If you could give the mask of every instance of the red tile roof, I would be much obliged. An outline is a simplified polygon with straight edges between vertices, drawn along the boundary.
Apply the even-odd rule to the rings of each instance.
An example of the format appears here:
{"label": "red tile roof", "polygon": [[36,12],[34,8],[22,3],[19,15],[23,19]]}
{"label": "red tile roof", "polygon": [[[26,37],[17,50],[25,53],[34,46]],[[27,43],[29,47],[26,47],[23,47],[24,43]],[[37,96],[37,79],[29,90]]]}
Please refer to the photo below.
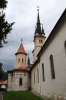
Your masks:
{"label": "red tile roof", "polygon": [[0,82],[1,85],[5,85],[3,84],[7,85],[7,80],[6,80],[2,82]]}
{"label": "red tile roof", "polygon": [[26,71],[28,69],[23,67],[17,67],[19,68],[15,68],[11,70],[6,71],[8,72],[17,71]]}
{"label": "red tile roof", "polygon": [[19,48],[16,54],[15,55],[22,53],[27,55],[27,53],[26,53],[24,48],[22,44],[23,43],[21,43]]}

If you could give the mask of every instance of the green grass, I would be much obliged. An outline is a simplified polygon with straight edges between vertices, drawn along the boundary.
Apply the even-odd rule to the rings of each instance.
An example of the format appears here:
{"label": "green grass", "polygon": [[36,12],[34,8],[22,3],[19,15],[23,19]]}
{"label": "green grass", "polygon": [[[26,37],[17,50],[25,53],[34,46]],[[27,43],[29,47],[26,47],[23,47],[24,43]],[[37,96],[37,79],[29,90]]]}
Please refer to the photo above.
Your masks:
{"label": "green grass", "polygon": [[28,91],[19,91],[17,92],[5,92],[3,95],[3,100],[45,100],[41,98]]}

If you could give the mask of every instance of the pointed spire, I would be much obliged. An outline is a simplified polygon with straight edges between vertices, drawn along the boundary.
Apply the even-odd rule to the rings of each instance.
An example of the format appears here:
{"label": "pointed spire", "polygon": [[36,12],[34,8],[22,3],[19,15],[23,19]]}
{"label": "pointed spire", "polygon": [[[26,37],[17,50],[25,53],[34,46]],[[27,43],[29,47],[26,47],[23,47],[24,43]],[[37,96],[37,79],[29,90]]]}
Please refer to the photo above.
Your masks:
{"label": "pointed spire", "polygon": [[28,54],[28,59],[27,63],[29,66],[30,62],[29,53]]}
{"label": "pointed spire", "polygon": [[43,27],[43,23],[42,25],[42,34],[44,34],[45,35]]}
{"label": "pointed spire", "polygon": [[43,25],[42,23],[42,34],[46,34],[44,32]]}
{"label": "pointed spire", "polygon": [[36,31],[34,31],[40,35],[41,35],[41,25],[39,15],[39,7],[37,7],[38,9],[37,8],[38,13],[36,26]]}
{"label": "pointed spire", "polygon": [[39,12],[39,6],[36,8],[38,8],[37,11],[38,11],[37,22],[38,23],[40,23]]}
{"label": "pointed spire", "polygon": [[27,56],[27,53],[26,53],[22,43],[23,40],[21,38],[21,43],[17,52],[15,55],[20,54],[26,54]]}
{"label": "pointed spire", "polygon": [[37,27],[35,27],[35,36],[36,34],[37,33],[38,33]]}

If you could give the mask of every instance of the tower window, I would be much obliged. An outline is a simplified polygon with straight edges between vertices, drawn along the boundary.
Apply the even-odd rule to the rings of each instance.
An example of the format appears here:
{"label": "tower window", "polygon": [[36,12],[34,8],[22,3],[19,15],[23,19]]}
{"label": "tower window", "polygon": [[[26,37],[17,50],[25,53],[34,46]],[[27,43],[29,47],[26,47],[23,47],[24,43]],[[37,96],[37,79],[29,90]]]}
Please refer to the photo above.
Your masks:
{"label": "tower window", "polygon": [[20,62],[20,58],[18,58],[18,64]]}
{"label": "tower window", "polygon": [[41,40],[39,40],[39,43],[43,43],[43,41]]}
{"label": "tower window", "polygon": [[45,81],[44,70],[44,64],[42,62],[42,80]]}
{"label": "tower window", "polygon": [[41,44],[43,42],[41,39]]}
{"label": "tower window", "polygon": [[40,44],[40,39],[39,42]]}
{"label": "tower window", "polygon": [[19,85],[22,85],[22,78],[19,78]]}
{"label": "tower window", "polygon": [[55,79],[55,73],[54,66],[53,55],[51,55],[50,58],[51,70],[52,79]]}
{"label": "tower window", "polygon": [[24,60],[22,58],[22,64]]}

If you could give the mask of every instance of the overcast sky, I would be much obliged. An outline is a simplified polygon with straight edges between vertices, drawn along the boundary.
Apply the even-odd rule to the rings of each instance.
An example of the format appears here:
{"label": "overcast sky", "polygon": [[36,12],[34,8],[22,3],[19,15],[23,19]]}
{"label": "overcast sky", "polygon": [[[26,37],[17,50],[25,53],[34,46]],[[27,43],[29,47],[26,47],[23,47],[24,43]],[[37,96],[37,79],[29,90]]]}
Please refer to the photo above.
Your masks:
{"label": "overcast sky", "polygon": [[34,47],[33,44],[33,38],[35,30],[35,28],[37,20],[37,6],[39,6],[39,12],[41,25],[43,23],[44,30],[47,38],[48,36],[58,20],[61,15],[65,9],[66,7],[66,0],[9,0],[8,3],[6,10],[5,9],[6,15],[6,19],[9,23],[11,22],[15,22],[14,26],[13,24],[13,29],[10,34],[9,34],[7,38],[8,42],[4,47],[0,49],[0,60],[3,64],[3,70],[7,70],[11,69],[15,67],[15,54],[17,51],[19,47],[21,42],[21,38],[23,39],[23,43],[26,53],[29,53],[30,55],[31,63],[32,61],[32,51]]}

